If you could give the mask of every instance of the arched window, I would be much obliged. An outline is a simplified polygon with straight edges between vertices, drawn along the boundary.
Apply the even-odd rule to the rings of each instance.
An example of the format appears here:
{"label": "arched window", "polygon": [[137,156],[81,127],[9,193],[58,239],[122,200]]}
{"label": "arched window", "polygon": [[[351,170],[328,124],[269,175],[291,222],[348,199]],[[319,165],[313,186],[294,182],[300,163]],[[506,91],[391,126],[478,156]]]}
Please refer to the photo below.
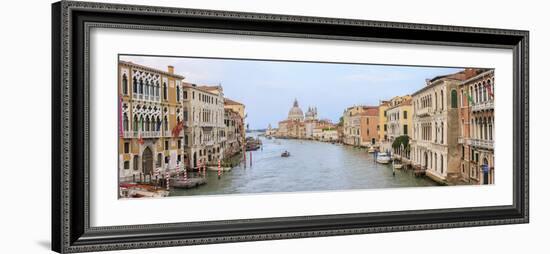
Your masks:
{"label": "arched window", "polygon": [[437,171],[438,163],[437,153],[435,153],[434,156],[434,162],[435,168],[434,166],[435,171]]}
{"label": "arched window", "polygon": [[135,171],[139,170],[139,157],[140,156],[136,155],[133,158],[133,168]]}
{"label": "arched window", "polygon": [[441,166],[440,168],[442,174],[444,170],[444,161],[442,153],[440,156],[440,161]]}
{"label": "arched window", "polygon": [[437,111],[438,107],[438,103],[437,94],[434,94],[435,102],[435,108]]}
{"label": "arched window", "polygon": [[[474,96],[474,89],[471,85],[470,88],[470,97]],[[471,102],[470,100],[470,103],[473,103],[473,97]]]}
{"label": "arched window", "polygon": [[488,125],[487,118],[484,118],[483,122],[484,126],[484,139],[486,140],[490,139],[488,137]]}
{"label": "arched window", "polygon": [[148,82],[144,84],[144,94],[148,96],[149,94],[149,85],[150,85]]}
{"label": "arched window", "polygon": [[179,103],[180,100],[180,88],[178,85],[176,88],[176,98]]}
{"label": "arched window", "polygon": [[143,131],[144,131],[143,118],[143,116],[140,116],[140,124],[139,122],[140,126],[140,130]]}
{"label": "arched window", "polygon": [[156,166],[158,167],[162,167],[162,162],[163,158],[161,157],[163,157],[162,153],[158,153],[157,157]]}
{"label": "arched window", "polygon": [[138,84],[137,78],[135,77],[133,77],[133,93],[138,93],[137,82]]}
{"label": "arched window", "polygon": [[150,129],[150,121],[148,116],[145,121],[145,131],[149,131]]}
{"label": "arched window", "polygon": [[124,131],[128,131],[129,124],[128,117],[126,113],[124,113],[123,118],[123,129]]}
{"label": "arched window", "polygon": [[453,89],[451,92],[451,108],[457,108],[457,103],[458,105],[457,100],[458,100],[457,95],[457,91]]}
{"label": "arched window", "polygon": [[137,115],[134,115],[133,124],[133,129],[134,131],[138,131],[138,120]]}
{"label": "arched window", "polygon": [[163,99],[166,100],[167,100],[167,86],[165,82],[163,84]]}
{"label": "arched window", "polygon": [[139,93],[142,94],[143,94],[143,90],[144,86],[143,81],[141,78],[139,81]]}
{"label": "arched window", "polygon": [[[435,123],[435,126],[436,132],[440,130],[439,129],[438,123]],[[438,140],[437,142],[438,135],[436,135],[435,141],[437,144]]]}
{"label": "arched window", "polygon": [[443,94],[443,90],[440,91],[441,101],[441,109],[444,110],[445,110],[445,104]]}
{"label": "arched window", "polygon": [[168,130],[168,120],[166,116],[164,118],[164,131],[167,132]]}
{"label": "arched window", "polygon": [[122,90],[124,95],[127,95],[128,93],[128,79],[126,74],[123,74],[122,79]]}
{"label": "arched window", "polygon": [[442,121],[441,126],[441,138],[440,143],[443,144],[444,142],[444,124]]}
{"label": "arched window", "polygon": [[155,96],[158,97],[160,96],[160,90],[159,85],[156,81],[155,84]]}
{"label": "arched window", "polygon": [[477,93],[477,98],[476,102],[478,103],[482,102],[481,101],[482,90],[480,84],[478,84],[476,85]]}
{"label": "arched window", "polygon": [[488,139],[492,141],[493,139],[493,125],[492,118],[489,118],[488,123],[489,121],[489,135]]}

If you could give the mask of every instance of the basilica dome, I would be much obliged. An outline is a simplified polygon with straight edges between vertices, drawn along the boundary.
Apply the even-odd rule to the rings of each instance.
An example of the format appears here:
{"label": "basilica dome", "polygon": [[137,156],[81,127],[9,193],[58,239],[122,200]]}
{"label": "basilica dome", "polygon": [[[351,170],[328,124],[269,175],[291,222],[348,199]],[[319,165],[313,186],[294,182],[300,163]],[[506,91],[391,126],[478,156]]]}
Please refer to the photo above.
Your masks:
{"label": "basilica dome", "polygon": [[300,108],[298,104],[298,101],[295,99],[293,106],[289,111],[288,116],[288,120],[294,120],[303,121],[304,117],[303,111]]}

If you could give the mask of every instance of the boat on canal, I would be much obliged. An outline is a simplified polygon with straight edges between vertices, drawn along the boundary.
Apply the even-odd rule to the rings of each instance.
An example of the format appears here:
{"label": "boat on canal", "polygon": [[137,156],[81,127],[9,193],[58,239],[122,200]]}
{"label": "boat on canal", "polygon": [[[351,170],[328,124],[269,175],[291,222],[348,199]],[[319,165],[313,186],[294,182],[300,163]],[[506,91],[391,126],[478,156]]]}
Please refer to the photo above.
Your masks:
{"label": "boat on canal", "polygon": [[262,144],[261,140],[259,138],[255,139],[251,137],[247,137],[246,140],[246,151],[254,151],[259,150]]}
{"label": "boat on canal", "polygon": [[376,147],[374,146],[370,146],[367,151],[369,153],[373,153],[377,151]]}
{"label": "boat on canal", "polygon": [[290,155],[291,154],[287,151],[286,151],[282,153],[281,156],[282,157],[289,157]]}
{"label": "boat on canal", "polygon": [[393,162],[393,167],[396,169],[401,169],[403,168],[403,164],[399,161],[395,160]]}
{"label": "boat on canal", "polygon": [[387,153],[383,152],[382,153],[378,153],[376,157],[376,162],[382,164],[387,164],[389,163],[391,159],[389,155]]}

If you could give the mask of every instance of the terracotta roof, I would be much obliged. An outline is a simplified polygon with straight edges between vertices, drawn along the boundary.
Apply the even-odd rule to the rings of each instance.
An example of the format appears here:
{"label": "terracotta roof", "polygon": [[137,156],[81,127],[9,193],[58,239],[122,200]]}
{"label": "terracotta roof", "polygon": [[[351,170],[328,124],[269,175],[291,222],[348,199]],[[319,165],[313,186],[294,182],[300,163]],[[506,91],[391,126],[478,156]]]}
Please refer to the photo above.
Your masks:
{"label": "terracotta roof", "polygon": [[456,73],[445,75],[437,76],[431,79],[430,82],[432,82],[436,81],[440,79],[452,79],[462,81],[469,79],[487,70],[488,69],[471,68],[467,68],[464,70]]}
{"label": "terracotta roof", "polygon": [[204,85],[200,85],[202,86],[198,86],[199,89],[207,91],[212,91],[221,89],[223,88],[219,85],[213,86]]}
{"label": "terracotta roof", "polygon": [[224,98],[224,104],[227,105],[245,105],[241,103],[230,99],[228,98]]}
{"label": "terracotta roof", "polygon": [[199,85],[201,86],[196,86],[196,88],[202,91],[207,92],[214,94],[218,94],[215,92],[218,91],[222,90],[222,87],[220,86],[215,86]]}
{"label": "terracotta roof", "polygon": [[182,86],[188,88],[193,88],[199,90],[203,92],[205,92],[209,93],[213,95],[219,95],[213,91],[216,89],[210,89],[210,87],[207,89],[203,88],[206,86],[199,86],[193,83],[185,82],[181,82]]}
{"label": "terracotta roof", "polygon": [[359,113],[359,115],[364,116],[377,116],[379,115],[379,111],[378,107],[369,107],[371,108],[366,108],[364,112]]}

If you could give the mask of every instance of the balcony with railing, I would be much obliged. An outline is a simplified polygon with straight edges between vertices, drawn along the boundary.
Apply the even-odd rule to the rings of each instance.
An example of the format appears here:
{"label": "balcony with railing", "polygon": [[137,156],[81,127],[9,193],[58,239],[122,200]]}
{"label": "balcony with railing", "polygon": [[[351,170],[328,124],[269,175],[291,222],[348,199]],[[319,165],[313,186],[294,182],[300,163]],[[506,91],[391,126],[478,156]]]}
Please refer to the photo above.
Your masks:
{"label": "balcony with railing", "polygon": [[212,140],[207,140],[209,141],[205,141],[202,143],[206,146],[213,146],[214,145],[214,141]]}
{"label": "balcony with railing", "polygon": [[143,138],[156,138],[161,137],[161,132],[159,131],[125,131],[124,134],[124,138],[139,138],[141,134],[142,139]]}
{"label": "balcony with railing", "polygon": [[470,145],[475,147],[479,147],[487,149],[493,149],[494,145],[494,141],[492,140],[473,139],[470,139]]}
{"label": "balcony with railing", "polygon": [[138,137],[134,134],[138,132],[130,131],[125,131],[124,134],[124,138],[135,138]]}
{"label": "balcony with railing", "polygon": [[159,131],[143,131],[142,133],[142,137],[145,138],[156,138],[161,137],[161,132]]}
{"label": "balcony with railing", "polygon": [[472,110],[472,111],[476,111],[489,110],[494,109],[494,103],[491,99],[490,101],[486,101],[477,103],[471,106]]}
{"label": "balcony with railing", "polygon": [[416,115],[419,116],[427,116],[433,114],[433,109],[430,107],[425,107],[423,108],[417,109],[415,112]]}

